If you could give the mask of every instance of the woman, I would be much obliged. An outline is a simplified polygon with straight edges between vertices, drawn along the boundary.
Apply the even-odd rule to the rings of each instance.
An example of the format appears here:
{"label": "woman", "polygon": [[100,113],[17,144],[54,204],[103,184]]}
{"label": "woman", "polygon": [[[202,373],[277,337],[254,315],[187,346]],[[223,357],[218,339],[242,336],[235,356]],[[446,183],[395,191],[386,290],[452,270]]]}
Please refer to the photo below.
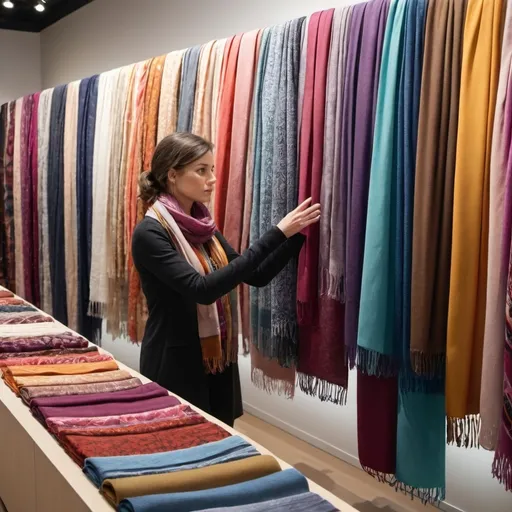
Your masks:
{"label": "woman", "polygon": [[151,171],[142,174],[139,182],[140,197],[148,208],[146,216],[134,231],[132,245],[133,260],[140,276],[143,291],[147,300],[149,314],[141,349],[141,372],[149,378],[231,426],[242,413],[241,389],[237,361],[238,349],[237,286],[244,283],[254,286],[266,286],[301,249],[304,238],[299,232],[320,219],[320,207],[308,201],[289,214],[275,227],[265,234],[240,257],[218,231],[204,203],[209,203],[215,183],[214,160],[211,144],[200,137],[187,133],[178,133],[169,136],[160,142],[154,153]]}

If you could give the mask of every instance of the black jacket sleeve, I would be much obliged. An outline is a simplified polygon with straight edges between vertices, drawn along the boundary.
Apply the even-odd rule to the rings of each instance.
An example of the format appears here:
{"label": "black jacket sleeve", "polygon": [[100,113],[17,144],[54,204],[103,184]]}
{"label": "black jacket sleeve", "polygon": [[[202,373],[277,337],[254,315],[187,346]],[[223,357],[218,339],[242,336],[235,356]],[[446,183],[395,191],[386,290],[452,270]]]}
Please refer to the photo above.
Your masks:
{"label": "black jacket sleeve", "polygon": [[244,254],[230,262],[227,266],[204,276],[197,272],[174,247],[163,227],[157,221],[137,227],[134,232],[132,243],[132,253],[135,264],[138,269],[142,268],[152,274],[171,288],[182,295],[199,304],[211,304],[248,279],[267,257],[286,241],[285,235],[276,227],[271,229],[249,248]]}
{"label": "black jacket sleeve", "polygon": [[[289,239],[288,239],[269,255],[265,259],[249,277],[244,280],[244,283],[254,287],[265,287],[275,278],[292,258],[298,256],[305,240],[305,236],[301,234],[297,234]],[[218,233],[217,236],[223,247],[230,262],[235,260],[241,256],[234,250],[223,236]]]}

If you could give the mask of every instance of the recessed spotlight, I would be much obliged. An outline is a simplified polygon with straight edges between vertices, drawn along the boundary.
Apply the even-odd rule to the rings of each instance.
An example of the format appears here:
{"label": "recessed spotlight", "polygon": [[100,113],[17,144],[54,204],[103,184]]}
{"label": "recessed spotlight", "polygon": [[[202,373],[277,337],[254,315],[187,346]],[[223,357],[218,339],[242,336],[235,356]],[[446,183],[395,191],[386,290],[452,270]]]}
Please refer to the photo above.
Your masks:
{"label": "recessed spotlight", "polygon": [[14,6],[13,2],[11,1],[4,1],[2,5],[6,8],[12,9]]}
{"label": "recessed spotlight", "polygon": [[39,3],[35,5],[35,10],[39,12],[43,12],[45,9],[45,5],[44,7],[43,3]]}

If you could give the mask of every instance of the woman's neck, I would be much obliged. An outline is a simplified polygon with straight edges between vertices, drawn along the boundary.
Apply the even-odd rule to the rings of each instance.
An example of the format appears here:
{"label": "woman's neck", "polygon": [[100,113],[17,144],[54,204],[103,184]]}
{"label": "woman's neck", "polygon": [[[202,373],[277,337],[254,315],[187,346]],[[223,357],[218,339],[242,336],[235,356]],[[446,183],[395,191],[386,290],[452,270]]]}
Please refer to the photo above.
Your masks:
{"label": "woman's neck", "polygon": [[187,215],[192,216],[192,208],[194,203],[195,202],[188,199],[182,198],[175,196],[175,198],[182,209]]}

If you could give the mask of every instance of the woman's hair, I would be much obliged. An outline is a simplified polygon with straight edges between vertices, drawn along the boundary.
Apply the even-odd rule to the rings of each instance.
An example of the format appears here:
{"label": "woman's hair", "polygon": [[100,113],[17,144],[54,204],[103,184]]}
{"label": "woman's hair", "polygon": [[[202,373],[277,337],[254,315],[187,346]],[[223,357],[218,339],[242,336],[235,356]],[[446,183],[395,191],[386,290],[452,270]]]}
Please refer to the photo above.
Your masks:
{"label": "woman's hair", "polygon": [[172,134],[164,138],[157,146],[152,159],[151,170],[143,172],[140,176],[139,181],[139,196],[145,204],[150,205],[157,199],[160,194],[168,191],[168,174],[171,169],[177,171],[181,170],[188,165],[194,162],[213,149],[213,145],[205,139],[191,133],[182,132]]}

